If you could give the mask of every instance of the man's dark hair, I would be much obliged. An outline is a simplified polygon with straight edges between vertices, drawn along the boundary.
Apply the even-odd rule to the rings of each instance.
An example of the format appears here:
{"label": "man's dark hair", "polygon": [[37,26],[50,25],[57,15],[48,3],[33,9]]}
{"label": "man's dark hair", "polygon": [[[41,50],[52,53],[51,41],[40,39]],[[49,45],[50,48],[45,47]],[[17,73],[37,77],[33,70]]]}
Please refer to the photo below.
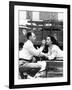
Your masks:
{"label": "man's dark hair", "polygon": [[28,40],[29,38],[32,34],[31,32],[27,32],[27,36],[26,34],[27,38]]}

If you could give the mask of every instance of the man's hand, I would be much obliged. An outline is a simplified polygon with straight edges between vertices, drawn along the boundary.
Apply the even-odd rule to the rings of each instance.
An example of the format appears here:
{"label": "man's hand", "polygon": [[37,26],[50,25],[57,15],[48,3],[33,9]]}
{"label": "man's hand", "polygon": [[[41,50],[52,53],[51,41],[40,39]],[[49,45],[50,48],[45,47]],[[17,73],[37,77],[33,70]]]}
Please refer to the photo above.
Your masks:
{"label": "man's hand", "polygon": [[44,46],[46,43],[45,39],[42,40],[42,45]]}
{"label": "man's hand", "polygon": [[32,62],[36,62],[36,58],[34,57],[33,56]]}
{"label": "man's hand", "polygon": [[48,54],[46,53],[44,53],[44,55],[47,59],[48,58]]}

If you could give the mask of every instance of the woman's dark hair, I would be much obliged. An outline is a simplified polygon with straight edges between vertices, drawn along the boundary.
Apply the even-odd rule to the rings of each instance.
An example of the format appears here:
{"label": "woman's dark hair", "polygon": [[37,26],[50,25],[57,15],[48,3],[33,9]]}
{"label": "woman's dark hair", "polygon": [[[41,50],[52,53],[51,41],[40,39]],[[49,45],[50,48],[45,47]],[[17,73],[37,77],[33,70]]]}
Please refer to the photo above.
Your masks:
{"label": "woman's dark hair", "polygon": [[60,47],[59,43],[58,42],[55,38],[56,37],[54,37],[50,35],[47,36],[50,37],[50,38],[52,42],[52,44],[54,44]]}

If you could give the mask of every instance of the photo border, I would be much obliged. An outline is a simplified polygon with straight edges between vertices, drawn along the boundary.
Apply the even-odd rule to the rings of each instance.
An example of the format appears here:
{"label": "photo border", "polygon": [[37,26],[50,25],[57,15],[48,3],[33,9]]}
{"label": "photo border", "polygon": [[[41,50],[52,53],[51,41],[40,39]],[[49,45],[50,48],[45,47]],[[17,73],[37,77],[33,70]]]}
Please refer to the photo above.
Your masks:
{"label": "photo border", "polygon": [[[70,5],[60,4],[52,4],[48,3],[50,4],[42,3],[36,3],[30,2],[32,3],[28,2],[22,2],[10,1],[9,4],[9,86],[10,90],[12,88],[22,88],[37,87],[52,86],[57,86],[66,85],[70,85]],[[32,84],[18,85],[14,85],[14,6],[17,6],[15,5],[24,6],[32,6],[39,7],[37,6],[42,7],[49,7],[62,8],[66,8],[67,10],[67,22],[68,20],[67,25],[67,37],[68,35],[67,40],[67,52],[68,50],[67,56],[68,54],[67,61],[67,82],[63,82],[51,83],[46,83],[36,84]]]}

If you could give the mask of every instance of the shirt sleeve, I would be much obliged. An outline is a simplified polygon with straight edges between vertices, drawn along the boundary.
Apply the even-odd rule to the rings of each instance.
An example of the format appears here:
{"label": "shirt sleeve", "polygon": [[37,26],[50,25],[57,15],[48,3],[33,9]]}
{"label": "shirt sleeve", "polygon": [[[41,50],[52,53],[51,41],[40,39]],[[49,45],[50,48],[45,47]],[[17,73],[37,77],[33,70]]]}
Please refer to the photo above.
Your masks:
{"label": "shirt sleeve", "polygon": [[48,59],[53,59],[57,56],[58,48],[57,46],[54,46],[51,52],[48,56]]}
{"label": "shirt sleeve", "polygon": [[54,49],[51,54],[52,55],[48,55],[48,59],[54,59],[56,57],[57,53]]}
{"label": "shirt sleeve", "polygon": [[36,48],[31,44],[30,46],[29,44],[28,50],[31,54],[35,56],[39,56],[42,51],[44,47],[43,46],[38,49],[34,49]]}

